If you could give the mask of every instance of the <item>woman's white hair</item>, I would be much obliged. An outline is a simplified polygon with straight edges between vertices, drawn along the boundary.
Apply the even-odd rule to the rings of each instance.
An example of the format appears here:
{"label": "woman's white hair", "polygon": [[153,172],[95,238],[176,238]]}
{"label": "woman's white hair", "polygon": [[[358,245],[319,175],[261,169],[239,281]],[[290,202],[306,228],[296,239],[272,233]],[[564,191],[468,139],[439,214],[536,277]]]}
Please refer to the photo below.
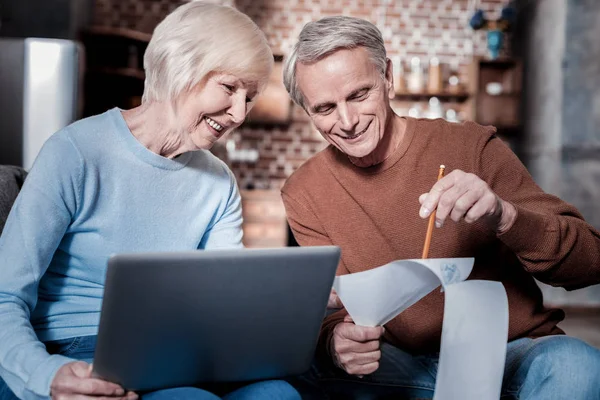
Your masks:
{"label": "woman's white hair", "polygon": [[256,82],[261,90],[267,83],[273,64],[273,55],[263,33],[248,16],[231,7],[199,1],[193,1],[177,8],[157,25],[144,55],[145,84],[142,102],[161,101],[173,101],[183,92],[191,89],[199,83],[211,72],[218,72],[231,74],[246,82]]}
{"label": "woman's white hair", "polygon": [[306,24],[300,33],[298,41],[285,61],[283,69],[283,76],[284,84],[291,98],[299,105],[304,108],[304,100],[302,94],[297,85],[296,74],[296,63],[306,64],[315,62],[340,49],[353,49],[359,47],[363,47],[367,49],[374,64],[385,80],[387,58],[384,43],[381,33],[376,26],[365,20],[357,18],[344,16],[335,16],[325,18]]}

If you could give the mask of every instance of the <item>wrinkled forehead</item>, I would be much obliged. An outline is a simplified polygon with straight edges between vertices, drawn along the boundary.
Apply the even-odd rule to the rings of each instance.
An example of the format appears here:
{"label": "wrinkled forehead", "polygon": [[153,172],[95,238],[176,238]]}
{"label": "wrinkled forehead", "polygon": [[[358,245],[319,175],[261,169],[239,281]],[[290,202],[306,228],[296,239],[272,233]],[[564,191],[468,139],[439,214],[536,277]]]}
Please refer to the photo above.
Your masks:
{"label": "wrinkled forehead", "polygon": [[234,73],[217,71],[213,71],[208,74],[205,77],[200,83],[205,83],[211,80],[220,82],[231,85],[235,85],[248,91],[256,93],[260,91],[265,85],[266,87],[267,80],[263,79],[259,79],[255,76],[246,76],[242,74],[238,74]]}
{"label": "wrinkled forehead", "polygon": [[307,107],[325,101],[332,101],[341,96],[345,96],[363,86],[377,84],[382,77],[364,49],[358,48],[350,50],[346,49],[337,51],[317,61],[309,63],[303,63],[299,62],[296,66],[296,79],[298,87],[304,98]]}
{"label": "wrinkled forehead", "polygon": [[270,75],[259,74],[230,73],[226,75],[234,77],[237,81],[239,85],[250,92],[259,93],[263,91],[266,87],[268,83]]}

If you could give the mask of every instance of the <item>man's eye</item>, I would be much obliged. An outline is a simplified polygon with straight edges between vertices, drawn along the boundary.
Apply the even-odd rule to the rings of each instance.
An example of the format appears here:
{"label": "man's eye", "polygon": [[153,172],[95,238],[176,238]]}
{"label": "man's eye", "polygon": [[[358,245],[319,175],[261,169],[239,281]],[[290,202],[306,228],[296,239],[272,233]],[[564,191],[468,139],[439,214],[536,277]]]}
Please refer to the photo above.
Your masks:
{"label": "man's eye", "polygon": [[236,88],[232,85],[226,84],[222,84],[224,88],[230,92],[233,92],[235,89]]}
{"label": "man's eye", "polygon": [[351,100],[355,100],[363,98],[367,95],[368,91],[366,89],[355,94],[351,97]]}
{"label": "man's eye", "polygon": [[323,107],[316,110],[316,113],[319,114],[325,115],[330,113],[333,109],[333,107],[329,107],[331,106],[327,107]]}

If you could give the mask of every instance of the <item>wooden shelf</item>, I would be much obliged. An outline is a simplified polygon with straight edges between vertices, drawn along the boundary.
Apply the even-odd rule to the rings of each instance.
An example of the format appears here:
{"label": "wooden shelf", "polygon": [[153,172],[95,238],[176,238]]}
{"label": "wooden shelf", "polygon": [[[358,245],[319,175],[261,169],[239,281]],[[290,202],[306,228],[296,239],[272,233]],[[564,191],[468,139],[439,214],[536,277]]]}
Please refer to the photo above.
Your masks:
{"label": "wooden shelf", "polygon": [[517,136],[519,135],[522,129],[523,128],[519,125],[496,125],[497,133],[502,136],[508,137]]}
{"label": "wooden shelf", "polygon": [[145,75],[144,71],[133,68],[128,68],[100,67],[93,67],[89,69],[89,73],[96,73],[123,77],[132,78],[143,80],[145,79]]}
{"label": "wooden shelf", "polygon": [[121,108],[131,108],[140,104],[144,86],[145,74],[143,68],[143,56],[151,38],[151,34],[126,28],[97,26],[92,26],[82,32],[82,40],[86,50],[86,74],[85,83],[84,116],[94,115],[106,109],[117,106]]}
{"label": "wooden shelf", "polygon": [[101,26],[92,26],[84,31],[84,34],[89,34],[99,36],[112,36],[123,39],[128,39],[146,43],[150,41],[152,35],[149,33],[142,32],[126,28],[109,27]]}
{"label": "wooden shelf", "polygon": [[518,60],[504,58],[502,59],[489,60],[485,59],[480,59],[479,62],[480,67],[486,68],[501,69],[512,69],[518,66]]}
{"label": "wooden shelf", "polygon": [[[513,142],[518,141],[523,132],[520,119],[520,107],[522,96],[522,66],[520,60],[506,58],[494,60],[475,58],[470,66],[469,79],[471,83],[470,90],[474,94],[470,103],[472,120],[483,125],[492,125],[496,127],[498,136]],[[503,92],[496,94],[487,93],[486,88],[489,83],[499,84]]]}
{"label": "wooden shelf", "polygon": [[519,98],[523,95],[520,93],[512,92],[508,92],[496,94],[490,94],[484,91],[483,91],[479,93],[479,95],[494,98]]}
{"label": "wooden shelf", "polygon": [[436,97],[444,102],[453,100],[461,102],[466,101],[471,95],[467,92],[462,91],[460,92],[425,92],[417,93],[403,92],[395,94],[395,100],[403,100],[422,101],[427,100],[432,97]]}

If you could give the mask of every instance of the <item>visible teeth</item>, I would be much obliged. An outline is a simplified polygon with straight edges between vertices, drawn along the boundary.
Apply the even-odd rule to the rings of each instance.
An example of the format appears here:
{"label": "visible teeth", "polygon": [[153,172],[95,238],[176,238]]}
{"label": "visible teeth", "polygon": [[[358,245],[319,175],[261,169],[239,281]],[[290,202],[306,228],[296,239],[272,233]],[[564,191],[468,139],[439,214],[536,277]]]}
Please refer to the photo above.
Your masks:
{"label": "visible teeth", "polygon": [[352,136],[346,136],[345,139],[349,140],[354,139],[362,135],[362,133],[363,133],[365,132],[361,132],[359,133],[358,133]]}
{"label": "visible teeth", "polygon": [[354,139],[360,136],[365,132],[366,132],[367,128],[364,129],[364,130],[352,136],[349,136],[343,137],[348,140]]}
{"label": "visible teeth", "polygon": [[208,117],[205,117],[206,120],[209,125],[215,129],[220,132],[222,129],[223,131],[223,127],[217,123],[213,120]]}

